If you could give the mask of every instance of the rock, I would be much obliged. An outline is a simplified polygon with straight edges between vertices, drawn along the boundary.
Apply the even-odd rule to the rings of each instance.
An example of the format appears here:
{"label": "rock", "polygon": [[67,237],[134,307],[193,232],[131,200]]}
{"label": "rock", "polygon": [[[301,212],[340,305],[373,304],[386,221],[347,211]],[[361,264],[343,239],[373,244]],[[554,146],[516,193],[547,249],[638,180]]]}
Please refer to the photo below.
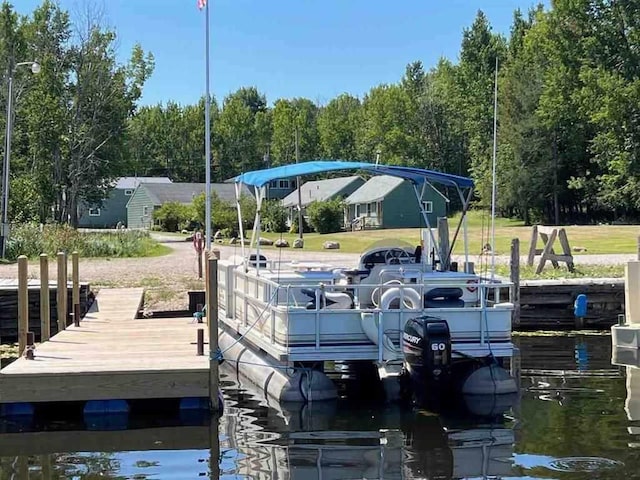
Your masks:
{"label": "rock", "polygon": [[271,246],[274,244],[273,240],[271,240],[267,238],[260,237],[259,240],[259,245],[264,246]]}
{"label": "rock", "polygon": [[275,247],[281,248],[285,247],[289,247],[289,244],[287,240],[283,239],[279,239],[274,242]]}
{"label": "rock", "polygon": [[304,243],[303,239],[298,238],[294,240],[293,244],[293,248],[303,248],[304,244]]}
{"label": "rock", "polygon": [[340,246],[339,242],[335,241],[326,241],[325,243],[324,241],[323,248],[326,249],[338,249],[341,247]]}
{"label": "rock", "polygon": [[575,252],[587,252],[587,247],[575,246],[571,249]]}

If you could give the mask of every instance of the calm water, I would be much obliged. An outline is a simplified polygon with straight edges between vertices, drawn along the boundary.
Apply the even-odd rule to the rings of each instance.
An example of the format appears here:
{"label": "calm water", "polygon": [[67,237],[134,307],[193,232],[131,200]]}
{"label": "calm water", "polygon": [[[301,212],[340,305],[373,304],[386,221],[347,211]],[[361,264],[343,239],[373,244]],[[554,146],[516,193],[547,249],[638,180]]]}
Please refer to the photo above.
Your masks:
{"label": "calm water", "polygon": [[62,433],[55,430],[77,428],[60,422],[48,425],[49,432],[6,435],[0,435],[0,479],[106,479],[184,479],[210,476],[210,460],[219,467],[220,478],[319,479],[456,479],[460,478],[479,479],[623,479],[640,478],[640,381],[635,370],[628,375],[624,368],[611,366],[610,336],[582,335],[569,337],[520,337],[523,373],[521,398],[501,415],[484,415],[500,407],[491,401],[485,404],[471,403],[479,417],[459,407],[443,415],[397,407],[387,407],[362,399],[283,410],[229,380],[225,381],[226,411],[221,419],[186,418],[173,420],[192,426],[151,425],[153,414],[133,425],[137,428],[119,432],[117,418],[112,425],[113,431]]}

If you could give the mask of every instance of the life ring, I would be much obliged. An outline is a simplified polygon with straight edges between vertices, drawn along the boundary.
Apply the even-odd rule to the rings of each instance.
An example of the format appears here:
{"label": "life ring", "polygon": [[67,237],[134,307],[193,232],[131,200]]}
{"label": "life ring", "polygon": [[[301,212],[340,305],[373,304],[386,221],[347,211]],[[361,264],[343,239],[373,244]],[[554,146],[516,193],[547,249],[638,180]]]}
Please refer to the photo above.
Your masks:
{"label": "life ring", "polygon": [[476,279],[472,279],[474,280],[467,280],[467,287],[466,287],[469,292],[476,292],[478,289],[478,280]]}
{"label": "life ring", "polygon": [[380,298],[380,294],[381,288],[382,288],[389,285],[402,285],[402,281],[395,279],[387,281],[383,285],[383,287],[376,287],[372,292],[371,297],[371,301],[373,305],[377,308],[379,304],[378,298]]}
{"label": "life ring", "polygon": [[424,306],[422,297],[414,288],[405,288],[401,290],[401,288],[396,287],[388,290],[383,294],[380,303],[380,307],[383,311],[389,309],[393,301],[398,300],[402,297],[404,304],[413,310],[421,310]]}

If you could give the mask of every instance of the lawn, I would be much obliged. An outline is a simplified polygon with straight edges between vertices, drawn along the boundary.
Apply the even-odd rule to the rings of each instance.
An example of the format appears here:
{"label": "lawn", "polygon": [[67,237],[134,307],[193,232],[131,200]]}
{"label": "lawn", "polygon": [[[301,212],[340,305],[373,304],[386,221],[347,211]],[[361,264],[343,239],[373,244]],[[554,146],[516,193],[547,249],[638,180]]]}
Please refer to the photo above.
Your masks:
{"label": "lawn", "polygon": [[[637,252],[637,241],[640,229],[637,225],[592,225],[587,226],[565,226],[570,246],[583,248],[587,254],[632,253]],[[416,246],[420,240],[420,229],[406,229],[371,230],[320,235],[316,233],[304,234],[305,249],[319,251],[325,241],[339,241],[341,251],[348,253],[359,253],[377,241],[388,239],[402,240]],[[532,228],[517,220],[497,218],[495,229],[495,250],[497,255],[509,255],[512,238],[520,238],[521,254],[526,255],[530,244]],[[477,255],[481,253],[483,244],[490,243],[490,219],[488,215],[473,211],[468,216],[469,255]],[[266,232],[261,234],[262,237],[274,240],[282,237],[291,243],[299,235],[290,233],[278,234]],[[450,235],[453,236],[460,217],[458,215],[449,220]],[[461,229],[454,251],[458,254],[464,254]],[[559,242],[556,241],[556,251],[559,251]],[[541,248],[540,239],[537,248]]]}

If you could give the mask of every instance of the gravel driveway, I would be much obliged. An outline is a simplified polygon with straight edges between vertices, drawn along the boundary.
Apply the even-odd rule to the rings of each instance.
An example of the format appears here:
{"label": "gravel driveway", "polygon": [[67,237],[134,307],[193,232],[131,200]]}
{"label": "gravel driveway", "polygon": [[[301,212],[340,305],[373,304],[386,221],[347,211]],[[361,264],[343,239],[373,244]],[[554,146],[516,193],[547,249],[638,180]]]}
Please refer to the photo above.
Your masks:
{"label": "gravel driveway", "polygon": [[[138,258],[80,259],[80,280],[88,282],[94,287],[127,286],[142,286],[148,289],[146,308],[153,310],[171,310],[186,309],[188,305],[187,291],[193,289],[203,289],[204,285],[197,275],[197,258],[190,242],[180,240],[159,234],[154,234],[157,239],[172,249],[171,253],[162,257]],[[359,258],[358,254],[339,253],[335,251],[309,252],[301,250],[285,249],[280,250],[268,249],[263,252],[269,259],[286,261],[291,260],[320,261],[338,266],[355,266]],[[636,260],[636,256],[632,254],[616,255],[575,255],[573,261],[577,264],[623,264],[630,260]],[[17,264],[0,265],[0,279],[17,279]],[[241,247],[214,245],[220,250],[222,259],[235,255],[241,255]],[[39,278],[39,265],[37,260],[29,262],[29,278]],[[56,262],[54,258],[50,260],[49,275],[51,280],[55,280],[57,276]],[[499,263],[508,263],[508,257],[500,256],[495,259]],[[526,262],[526,257],[521,257],[522,263]],[[69,276],[71,266],[69,261]],[[471,258],[478,263],[478,259]]]}

